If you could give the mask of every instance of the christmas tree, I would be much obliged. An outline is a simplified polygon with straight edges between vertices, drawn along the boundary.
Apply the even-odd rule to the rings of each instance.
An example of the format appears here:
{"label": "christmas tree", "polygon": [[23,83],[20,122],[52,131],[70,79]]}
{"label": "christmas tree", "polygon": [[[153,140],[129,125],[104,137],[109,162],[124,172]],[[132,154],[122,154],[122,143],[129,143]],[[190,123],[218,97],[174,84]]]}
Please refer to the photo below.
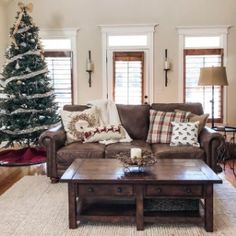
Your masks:
{"label": "christmas tree", "polygon": [[19,9],[17,13],[16,20],[13,26],[10,30],[10,36],[11,42],[6,51],[6,62],[2,71],[1,85],[3,89],[4,96],[0,100],[0,113],[2,126],[0,130],[0,143],[3,141],[8,141],[8,145],[18,143],[29,146],[37,143],[40,134],[45,130],[58,124],[60,119],[57,113],[58,106],[55,101],[55,97],[51,82],[48,76],[48,70],[43,55],[43,51],[38,33],[39,31],[38,27],[33,23],[32,18],[29,14],[32,10],[32,4],[25,5],[22,3],[18,3]]}

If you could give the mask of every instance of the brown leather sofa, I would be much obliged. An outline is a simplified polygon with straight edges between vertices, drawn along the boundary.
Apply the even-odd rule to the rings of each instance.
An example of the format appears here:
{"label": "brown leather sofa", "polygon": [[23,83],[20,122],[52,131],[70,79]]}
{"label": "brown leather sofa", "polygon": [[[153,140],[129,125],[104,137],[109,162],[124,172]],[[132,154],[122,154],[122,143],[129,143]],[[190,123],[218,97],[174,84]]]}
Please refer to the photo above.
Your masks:
{"label": "brown leather sofa", "polygon": [[[163,111],[174,111],[175,109],[179,109],[192,112],[198,115],[203,114],[203,109],[201,103],[157,103],[150,105],[116,105],[120,116],[121,122],[133,140],[131,143],[118,143],[107,145],[96,143],[85,143],[77,142],[66,145],[66,134],[62,126],[44,132],[40,137],[40,144],[46,148],[47,154],[47,174],[51,179],[52,182],[56,182],[75,158],[112,158],[117,152],[127,151],[133,147],[139,147],[143,149],[154,153],[157,158],[195,158],[204,160],[214,171],[217,167],[217,149],[224,141],[223,136],[209,128],[205,127],[199,135],[200,148],[189,146],[180,146],[174,147],[167,144],[152,144],[146,143],[146,140],[149,128],[149,110],[152,109]],[[88,108],[87,106],[75,105],[66,105],[63,110],[74,111],[81,111]]]}

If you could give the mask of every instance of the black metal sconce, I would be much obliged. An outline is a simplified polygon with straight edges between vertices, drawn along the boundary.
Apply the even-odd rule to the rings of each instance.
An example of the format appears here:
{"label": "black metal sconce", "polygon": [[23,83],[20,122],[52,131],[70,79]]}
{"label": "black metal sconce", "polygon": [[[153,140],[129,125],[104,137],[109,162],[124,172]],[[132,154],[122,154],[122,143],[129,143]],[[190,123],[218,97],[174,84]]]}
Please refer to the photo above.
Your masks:
{"label": "black metal sconce", "polygon": [[88,57],[86,65],[86,72],[88,72],[89,76],[89,81],[88,79],[89,85],[90,88],[92,86],[91,75],[94,70],[94,65],[91,59],[91,52],[89,49],[88,53]]}
{"label": "black metal sconce", "polygon": [[165,78],[165,87],[167,87],[168,81],[167,73],[170,69],[171,67],[170,63],[168,59],[167,53],[167,49],[165,49],[165,59],[164,64]]}

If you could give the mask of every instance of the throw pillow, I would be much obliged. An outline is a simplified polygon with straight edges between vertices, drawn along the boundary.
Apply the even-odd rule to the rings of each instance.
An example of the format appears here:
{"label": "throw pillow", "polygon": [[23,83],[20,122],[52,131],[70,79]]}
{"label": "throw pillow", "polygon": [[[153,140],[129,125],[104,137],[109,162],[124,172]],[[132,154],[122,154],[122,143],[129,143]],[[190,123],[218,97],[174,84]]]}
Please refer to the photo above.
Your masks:
{"label": "throw pillow", "polygon": [[74,112],[68,111],[64,111],[66,110],[61,111],[61,116],[63,125],[66,132],[67,138],[67,143],[69,143],[77,141],[83,141],[84,139],[84,132],[90,128],[99,126],[99,116],[97,111],[95,107],[92,107],[92,108],[84,110],[85,111],[72,111]]}
{"label": "throw pillow", "polygon": [[[189,113],[188,120],[190,122],[195,122],[199,121],[198,135],[201,131],[202,131],[206,124],[209,116],[209,114],[207,114],[197,115],[193,113]],[[186,111],[179,110],[177,109],[174,111],[179,112],[184,112]]]}
{"label": "throw pillow", "polygon": [[199,122],[198,133],[198,134],[202,131],[206,124],[209,116],[209,114],[196,115],[196,114],[191,113],[188,118],[189,120],[189,122],[197,122],[197,121]]}
{"label": "throw pillow", "polygon": [[170,146],[176,146],[189,145],[197,147],[200,147],[200,145],[198,142],[198,131],[199,121],[195,122],[183,122],[185,123],[179,122],[171,122],[172,126],[172,134],[171,139]]}
{"label": "throw pillow", "polygon": [[178,122],[187,122],[187,119],[188,113],[184,112],[168,112],[162,111],[150,110],[150,123],[148,135],[147,140],[148,143],[170,143],[171,138],[172,128],[171,122],[173,121]]}
{"label": "throw pillow", "polygon": [[91,128],[84,132],[84,143],[93,142],[95,142],[107,140],[117,140],[121,139],[125,137],[125,132],[122,126],[120,125],[110,125],[112,126],[97,127]]}

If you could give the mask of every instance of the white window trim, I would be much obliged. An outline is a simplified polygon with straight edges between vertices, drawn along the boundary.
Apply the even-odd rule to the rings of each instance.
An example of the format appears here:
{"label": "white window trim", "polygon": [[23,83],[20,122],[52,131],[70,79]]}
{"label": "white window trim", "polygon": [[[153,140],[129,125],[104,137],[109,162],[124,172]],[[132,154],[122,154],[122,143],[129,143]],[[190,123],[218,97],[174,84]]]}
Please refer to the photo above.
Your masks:
{"label": "white window trim", "polygon": [[[183,102],[184,97],[183,96],[183,88],[184,90],[183,83],[183,62],[184,64],[183,58],[184,54],[183,54],[185,47],[184,42],[185,44],[185,37],[190,36],[220,36],[220,42],[221,46],[224,50],[224,66],[228,65],[227,64],[228,47],[227,36],[229,32],[229,30],[231,26],[229,25],[222,25],[218,26],[180,26],[176,28],[178,33],[179,45],[179,63],[178,61],[179,66],[179,70],[178,77],[179,77],[178,84],[178,102]],[[228,102],[227,95],[228,95],[227,90],[227,86],[224,86],[224,109],[223,111],[224,123],[227,123],[228,118],[227,113],[228,108],[227,107]]]}
{"label": "white window trim", "polygon": [[[155,28],[157,24],[136,24],[134,25],[100,25],[101,30],[102,34],[102,82],[103,84],[102,89],[102,93],[103,99],[112,99],[112,91],[113,87],[111,81],[110,84],[108,78],[111,73],[108,69],[109,68],[107,63],[108,53],[110,57],[110,55],[114,50],[118,51],[126,49],[130,51],[137,51],[137,49],[145,51],[147,69],[145,72],[145,78],[148,79],[148,84],[146,88],[145,94],[148,94],[148,103],[152,103],[154,99],[154,93],[153,89],[154,85],[153,73],[154,53],[154,43],[153,43]],[[143,34],[147,35],[147,46],[117,47],[109,47],[108,42],[108,37],[115,35],[139,35]]]}
{"label": "white window trim", "polygon": [[78,88],[77,81],[78,81],[77,74],[78,76],[77,69],[77,63],[78,59],[77,48],[77,37],[79,30],[78,28],[68,28],[66,29],[40,29],[40,37],[43,39],[70,39],[71,41],[71,49],[73,53],[73,96],[73,100],[75,104],[77,103],[78,99],[78,93],[77,86]]}

